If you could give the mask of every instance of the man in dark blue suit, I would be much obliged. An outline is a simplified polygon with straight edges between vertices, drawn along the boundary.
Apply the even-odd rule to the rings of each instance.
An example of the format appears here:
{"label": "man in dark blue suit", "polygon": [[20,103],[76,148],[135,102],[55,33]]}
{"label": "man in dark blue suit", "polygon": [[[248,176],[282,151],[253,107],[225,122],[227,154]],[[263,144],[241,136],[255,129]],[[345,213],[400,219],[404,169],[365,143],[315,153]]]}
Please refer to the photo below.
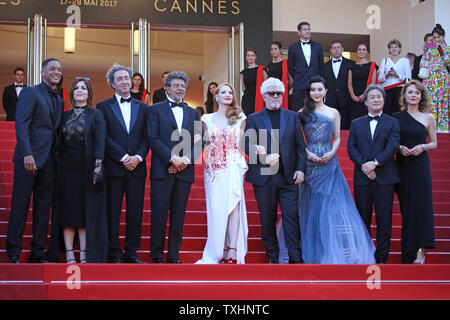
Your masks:
{"label": "man in dark blue suit", "polygon": [[383,113],[385,92],[381,86],[371,84],[364,93],[364,100],[369,112],[368,116],[363,116],[352,121],[348,141],[348,155],[355,165],[353,178],[355,202],[359,212],[370,233],[372,214],[374,206],[377,226],[376,232],[377,246],[375,257],[377,263],[385,263],[388,258],[391,237],[394,185],[399,182],[399,177],[394,156],[399,146],[400,138],[400,129],[398,120]]}
{"label": "man in dark blue suit", "polygon": [[148,110],[147,131],[148,142],[152,151],[150,180],[151,184],[151,239],[150,248],[153,263],[162,263],[165,244],[166,228],[169,210],[170,212],[170,220],[168,246],[167,263],[181,263],[179,255],[182,239],[182,233],[186,208],[192,183],[194,182],[194,164],[201,152],[202,148],[201,134],[202,128],[198,112],[182,103],[188,83],[188,78],[186,73],[175,71],[168,74],[164,85],[168,99],[150,106]]}
{"label": "man in dark blue suit", "polygon": [[13,158],[14,166],[14,176],[11,209],[8,226],[6,245],[6,250],[10,262],[19,264],[19,258],[22,250],[21,243],[28,215],[30,199],[33,193],[33,238],[31,244],[30,262],[47,262],[44,253],[48,229],[49,215],[52,201],[55,177],[56,161],[55,145],[57,144],[57,130],[62,117],[64,103],[57,91],[57,85],[61,79],[62,69],[60,62],[56,59],[52,58],[44,61],[42,67],[43,82],[38,85],[23,88],[18,100],[16,112],[15,125],[17,142]]}
{"label": "man in dark blue suit", "polygon": [[301,22],[297,27],[300,38],[300,41],[293,44],[289,47],[288,58],[288,70],[294,81],[293,106],[293,110],[296,111],[300,110],[304,104],[305,94],[309,80],[313,76],[321,75],[324,60],[323,51],[321,44],[310,40],[311,36],[311,28],[309,22]]}
{"label": "man in dark blue suit", "polygon": [[[114,89],[115,93],[113,97],[98,103],[97,108],[103,112],[107,127],[105,155],[105,173],[107,181],[107,198],[109,239],[108,262],[120,263],[121,259],[127,263],[142,263],[137,255],[137,251],[140,247],[143,209],[145,190],[145,178],[147,174],[146,162],[145,160],[148,153],[148,146],[146,136],[146,130],[147,106],[138,100],[132,99],[130,93],[132,74],[131,69],[116,64],[107,72],[107,82]],[[126,234],[124,250],[122,252],[119,237],[120,216],[122,209],[122,202],[124,194],[126,198]]]}
{"label": "man in dark blue suit", "polygon": [[279,250],[276,232],[278,205],[280,203],[286,246],[288,251],[290,263],[299,263],[303,261],[301,252],[299,219],[298,212],[298,190],[297,186],[303,182],[306,158],[302,127],[297,113],[284,109],[280,109],[284,88],[283,82],[275,78],[269,78],[261,85],[261,91],[265,104],[265,109],[253,114],[248,117],[245,135],[245,150],[249,157],[249,169],[245,179],[253,185],[255,196],[260,214],[262,240],[270,263],[278,263]]}

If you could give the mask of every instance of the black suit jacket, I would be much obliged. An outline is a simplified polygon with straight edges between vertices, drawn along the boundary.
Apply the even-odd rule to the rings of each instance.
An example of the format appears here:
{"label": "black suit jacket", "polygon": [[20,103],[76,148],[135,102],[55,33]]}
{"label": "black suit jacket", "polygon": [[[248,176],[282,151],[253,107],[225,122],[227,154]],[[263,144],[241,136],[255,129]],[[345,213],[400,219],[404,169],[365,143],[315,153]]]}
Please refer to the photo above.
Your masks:
{"label": "black suit jacket", "polygon": [[159,102],[163,102],[163,101],[167,100],[166,92],[165,91],[163,86],[162,88],[155,90],[152,97],[152,103],[155,104]]}
{"label": "black suit jacket", "polygon": [[148,143],[152,151],[150,179],[165,179],[169,178],[168,168],[170,167],[170,160],[174,154],[181,157],[187,156],[191,163],[186,169],[175,174],[176,178],[189,183],[194,183],[194,164],[202,150],[202,138],[194,145],[194,136],[197,134],[202,134],[202,125],[197,111],[183,104],[183,120],[182,127],[185,131],[179,133],[175,117],[171,109],[170,103],[168,100],[155,104],[148,108],[147,123],[148,123],[147,132]]}
{"label": "black suit jacket", "polygon": [[348,90],[348,75],[350,69],[354,63],[353,61],[342,57],[342,60],[337,79],[333,71],[333,64],[332,59],[325,63],[322,70],[322,76],[327,81],[328,89],[325,102],[328,106],[335,107],[338,101],[340,106],[344,106],[349,105],[350,101],[350,96]]}
{"label": "black suit jacket", "polygon": [[[249,115],[247,121],[245,135],[245,151],[249,157],[249,169],[246,175],[246,180],[251,183],[261,186],[267,183],[270,176],[267,172],[269,167],[265,162],[265,156],[260,156],[255,159],[255,149],[254,145],[260,145],[264,146],[266,150],[266,154],[279,153],[282,160],[283,168],[286,180],[293,184],[294,182],[293,178],[295,171],[300,171],[305,172],[306,155],[305,150],[305,145],[302,128],[299,120],[298,113],[285,109],[281,109],[280,120],[279,141],[275,141],[276,137],[273,133],[271,122],[266,109],[264,109],[256,113]],[[278,151],[274,145],[275,142],[279,143]]]}
{"label": "black suit jacket", "polygon": [[128,170],[123,165],[120,161],[126,154],[131,156],[140,155],[143,160],[132,172],[135,177],[143,177],[147,176],[146,159],[149,150],[146,137],[146,128],[147,108],[146,104],[131,98],[131,107],[130,130],[128,134],[126,126],[115,94],[112,98],[102,101],[97,104],[97,109],[101,110],[105,119],[107,129],[105,153],[105,172],[106,176],[116,176],[114,177],[124,176]]}
{"label": "black suit jacket", "polygon": [[[9,86],[5,87],[5,88],[3,92],[2,101],[3,107],[6,112],[6,121],[14,121],[15,119],[16,107],[18,99],[17,94],[14,83]],[[25,84],[24,87],[26,87]]]}
{"label": "black suit jacket", "polygon": [[420,63],[423,56],[423,53],[415,58],[413,67],[412,72],[412,79],[418,80],[421,81],[423,80],[418,77],[418,76],[420,68]]}
{"label": "black suit jacket", "polygon": [[323,50],[321,44],[316,42],[311,41],[311,58],[309,66],[306,61],[304,54],[303,55],[302,45],[300,41],[293,44],[289,47],[288,58],[288,70],[294,81],[294,91],[305,90],[307,87],[309,79],[313,76],[320,75],[324,60],[323,55]]}
{"label": "black suit jacket", "polygon": [[15,126],[17,143],[15,149],[13,160],[15,162],[22,161],[25,156],[32,155],[34,158],[37,169],[42,167],[57,145],[57,133],[63,112],[64,102],[60,96],[56,96],[58,105],[53,109],[52,99],[48,92],[48,86],[43,83],[38,85],[23,88],[19,96],[15,120]]}
{"label": "black suit jacket", "polygon": [[394,184],[399,182],[399,177],[394,156],[399,146],[400,138],[400,129],[398,120],[383,113],[382,112],[374,133],[374,137],[372,140],[368,117],[364,116],[353,120],[351,124],[347,146],[347,150],[350,158],[355,164],[354,171],[354,185],[359,186],[367,185],[370,180],[361,170],[361,166],[366,162],[376,160],[380,165],[375,169],[376,177],[376,182],[380,184]]}

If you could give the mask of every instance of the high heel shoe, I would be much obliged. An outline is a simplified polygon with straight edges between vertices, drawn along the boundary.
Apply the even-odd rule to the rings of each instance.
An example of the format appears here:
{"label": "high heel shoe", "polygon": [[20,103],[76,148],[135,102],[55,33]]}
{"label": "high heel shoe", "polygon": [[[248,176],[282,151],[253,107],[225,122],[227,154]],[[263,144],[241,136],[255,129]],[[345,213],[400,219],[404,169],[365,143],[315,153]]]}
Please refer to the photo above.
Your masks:
{"label": "high heel shoe", "polygon": [[235,248],[229,248],[227,260],[226,258],[225,263],[230,264],[237,264],[237,249]]}
{"label": "high heel shoe", "polygon": [[420,248],[417,252],[417,257],[413,264],[425,264],[426,257],[426,253],[424,249],[422,248]]}
{"label": "high heel shoe", "polygon": [[75,264],[76,262],[76,260],[73,252],[75,251],[73,250],[66,250],[66,263],[69,264]]}
{"label": "high heel shoe", "polygon": [[86,250],[80,250],[80,263],[84,264],[87,263],[86,254]]}
{"label": "high heel shoe", "polygon": [[229,249],[228,247],[225,247],[223,251],[223,257],[220,261],[219,264],[224,264],[226,263]]}

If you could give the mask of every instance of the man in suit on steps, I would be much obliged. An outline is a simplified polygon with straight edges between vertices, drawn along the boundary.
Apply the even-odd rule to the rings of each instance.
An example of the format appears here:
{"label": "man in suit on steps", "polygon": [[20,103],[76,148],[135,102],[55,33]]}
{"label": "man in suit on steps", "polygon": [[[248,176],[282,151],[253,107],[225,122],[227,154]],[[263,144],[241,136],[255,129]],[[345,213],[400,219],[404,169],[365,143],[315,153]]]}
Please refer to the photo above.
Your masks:
{"label": "man in suit on steps", "polygon": [[22,249],[21,244],[27,220],[30,200],[33,194],[33,238],[31,242],[31,250],[29,261],[35,263],[42,263],[47,262],[44,252],[48,229],[49,217],[54,188],[57,157],[55,150],[57,143],[57,132],[63,111],[64,101],[58,94],[57,87],[62,75],[62,68],[60,63],[57,59],[51,58],[43,61],[41,74],[43,81],[38,85],[24,88],[19,96],[15,121],[16,138],[17,142],[13,158],[14,166],[14,176],[10,216],[9,218],[6,245],[6,250],[10,262],[19,264],[19,259]]}
{"label": "man in suit on steps", "polygon": [[297,27],[300,40],[289,47],[288,58],[288,71],[294,81],[293,87],[294,91],[293,96],[293,111],[299,111],[304,105],[305,94],[309,80],[313,76],[320,75],[324,60],[323,55],[323,50],[321,44],[310,40],[311,36],[311,28],[309,22],[301,22]]}
{"label": "man in suit on steps", "polygon": [[341,130],[348,130],[350,123],[350,96],[348,90],[348,78],[349,70],[354,63],[352,60],[347,59],[342,56],[343,48],[342,42],[338,41],[333,41],[331,44],[330,49],[332,57],[328,62],[323,65],[322,74],[327,83],[328,89],[326,97],[325,104],[338,110],[341,116]]}
{"label": "man in suit on steps", "polygon": [[387,263],[391,238],[394,185],[399,182],[399,176],[394,156],[399,146],[400,140],[400,129],[398,120],[383,113],[385,92],[381,86],[371,85],[364,91],[364,100],[370,114],[353,120],[350,127],[347,149],[350,159],[355,164],[353,181],[355,202],[358,210],[370,234],[370,230],[373,208],[374,206],[377,226],[376,233],[377,246],[375,257],[377,263]]}
{"label": "man in suit on steps", "polygon": [[17,67],[14,71],[14,83],[9,86],[5,87],[2,98],[3,107],[6,112],[6,121],[14,121],[15,119],[16,107],[19,95],[22,89],[26,86],[24,83],[25,76],[25,72],[23,68]]}
{"label": "man in suit on steps", "polygon": [[151,184],[151,239],[150,248],[153,263],[162,263],[165,244],[166,228],[168,216],[170,210],[170,220],[168,246],[167,263],[181,263],[179,255],[182,239],[182,233],[186,208],[192,183],[194,183],[194,164],[201,152],[202,146],[201,132],[202,128],[198,112],[182,103],[188,83],[188,76],[183,72],[175,71],[168,74],[164,85],[168,100],[150,106],[148,110],[147,131],[148,142],[152,151],[150,180]]}
{"label": "man in suit on steps", "polygon": [[[120,263],[121,259],[127,263],[143,263],[137,256],[137,251],[140,247],[145,186],[145,178],[147,174],[146,159],[148,152],[148,146],[146,136],[146,128],[147,108],[146,104],[134,99],[130,95],[132,72],[130,68],[116,64],[107,72],[107,82],[115,91],[114,96],[97,104],[97,109],[102,111],[106,122],[107,128],[105,155],[105,172],[107,183],[107,202],[108,214],[109,246],[108,261],[114,263]],[[122,201],[125,194],[126,200],[126,232],[124,250],[122,252],[119,237],[120,216],[122,209]]]}

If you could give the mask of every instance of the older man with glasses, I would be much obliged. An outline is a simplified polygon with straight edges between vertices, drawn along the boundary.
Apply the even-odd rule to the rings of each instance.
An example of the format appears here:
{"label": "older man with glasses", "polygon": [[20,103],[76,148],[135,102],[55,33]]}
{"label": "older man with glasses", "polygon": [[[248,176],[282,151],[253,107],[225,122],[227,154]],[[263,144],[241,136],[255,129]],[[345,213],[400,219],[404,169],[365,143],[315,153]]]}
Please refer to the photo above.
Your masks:
{"label": "older man with glasses", "polygon": [[280,204],[283,221],[283,227],[290,263],[302,263],[299,222],[297,210],[298,206],[298,190],[297,185],[303,183],[306,157],[305,146],[301,125],[297,113],[284,109],[280,109],[285,88],[282,82],[275,78],[269,78],[261,85],[261,91],[265,104],[265,109],[251,115],[248,118],[245,136],[245,150],[249,157],[249,169],[245,180],[253,184],[254,191],[260,213],[262,239],[269,259],[269,263],[278,263],[279,250],[276,229],[278,203]]}

